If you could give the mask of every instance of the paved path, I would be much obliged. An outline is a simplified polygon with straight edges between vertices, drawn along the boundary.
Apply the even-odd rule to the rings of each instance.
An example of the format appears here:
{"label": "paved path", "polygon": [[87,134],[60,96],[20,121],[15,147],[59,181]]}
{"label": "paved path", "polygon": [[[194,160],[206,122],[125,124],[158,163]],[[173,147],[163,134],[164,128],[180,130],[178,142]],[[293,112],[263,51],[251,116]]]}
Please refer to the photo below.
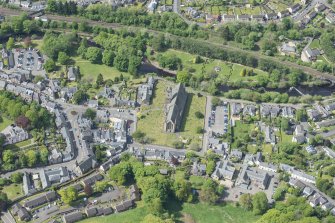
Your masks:
{"label": "paved path", "polygon": [[1,212],[1,220],[5,223],[16,223],[15,219],[13,217],[9,211],[5,212]]}

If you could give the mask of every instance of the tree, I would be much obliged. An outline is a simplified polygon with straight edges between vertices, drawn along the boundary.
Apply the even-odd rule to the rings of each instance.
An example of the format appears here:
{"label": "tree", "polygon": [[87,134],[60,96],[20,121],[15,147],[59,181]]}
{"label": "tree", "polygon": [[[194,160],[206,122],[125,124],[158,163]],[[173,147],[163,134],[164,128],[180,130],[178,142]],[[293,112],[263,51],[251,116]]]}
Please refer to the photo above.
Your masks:
{"label": "tree", "polygon": [[10,178],[13,183],[21,183],[23,179],[23,174],[19,172],[18,172],[11,174]]}
{"label": "tree", "polygon": [[199,111],[196,111],[195,114],[196,118],[201,119],[203,119],[204,118],[204,114]]}
{"label": "tree", "polygon": [[298,109],[296,112],[296,119],[299,121],[306,121],[307,119],[307,113],[305,109]]}
{"label": "tree", "polygon": [[96,116],[96,110],[92,109],[93,108],[90,108],[86,109],[86,110],[84,114],[84,118],[85,117],[89,119],[94,120]]}
{"label": "tree", "polygon": [[32,167],[36,165],[38,160],[37,154],[34,150],[30,150],[26,153],[27,157],[27,162],[29,167]]}
{"label": "tree", "polygon": [[79,48],[77,50],[77,54],[78,54],[83,58],[85,58],[85,55],[88,47],[88,43],[86,38],[83,38],[81,41]]}
{"label": "tree", "polygon": [[122,162],[114,166],[110,169],[109,174],[110,178],[115,181],[120,185],[123,185],[128,183],[132,181],[134,176],[130,163],[126,162]]}
{"label": "tree", "polygon": [[201,149],[201,147],[198,143],[194,142],[190,144],[189,149],[195,151],[200,151]]}
{"label": "tree", "polygon": [[153,49],[160,52],[165,50],[166,47],[165,40],[166,42],[164,34],[159,34],[159,35],[151,39],[151,45]]}
{"label": "tree", "polygon": [[9,202],[9,200],[6,193],[2,192],[0,192],[0,208],[3,212],[4,211],[7,209],[7,206]]}
{"label": "tree", "polygon": [[102,57],[102,63],[108,66],[113,66],[115,55],[115,53],[113,51],[109,50],[104,50]]}
{"label": "tree", "polygon": [[246,69],[244,67],[243,70],[242,70],[240,75],[243,77],[245,77],[247,72],[246,73]]}
{"label": "tree", "polygon": [[48,157],[49,153],[48,149],[44,146],[40,149],[39,154],[40,160],[42,164],[47,165],[48,163]]}
{"label": "tree", "polygon": [[5,150],[2,155],[3,162],[7,164],[9,164],[14,163],[14,159],[15,157],[14,153],[10,150]]}
{"label": "tree", "polygon": [[178,71],[177,73],[177,77],[176,81],[179,83],[184,83],[184,84],[188,83],[188,82],[190,78],[190,76],[188,72],[186,71]]}
{"label": "tree", "polygon": [[78,199],[78,193],[76,189],[72,186],[69,186],[68,188],[60,190],[59,193],[61,197],[61,199],[64,203],[69,204],[70,204],[74,201]]}
{"label": "tree", "polygon": [[281,117],[281,129],[284,131],[286,131],[290,129],[289,120],[288,119],[283,117],[282,119]]}
{"label": "tree", "polygon": [[95,188],[97,192],[103,192],[109,185],[107,181],[97,181],[95,185]]}
{"label": "tree", "polygon": [[140,140],[144,138],[146,134],[143,132],[139,130],[136,130],[132,135],[132,136],[135,140],[142,141]]}
{"label": "tree", "polygon": [[15,45],[15,41],[13,37],[9,37],[9,38],[6,44],[6,48],[9,50],[12,50],[13,49]]}
{"label": "tree", "polygon": [[216,165],[214,160],[209,160],[211,161],[208,161],[206,168],[206,174],[209,175],[210,175],[214,172],[215,168]]}
{"label": "tree", "polygon": [[67,65],[69,63],[70,57],[64,52],[59,52],[58,55],[58,62],[63,65]]}
{"label": "tree", "polygon": [[30,122],[28,118],[23,115],[21,115],[17,118],[16,118],[15,122],[17,126],[18,126],[25,129],[29,126]]}
{"label": "tree", "polygon": [[256,215],[260,215],[265,213],[267,211],[268,207],[268,200],[265,193],[263,192],[257,192],[252,198],[253,213]]}
{"label": "tree", "polygon": [[73,103],[78,104],[79,104],[86,100],[88,97],[87,93],[81,89],[79,90],[74,94],[72,99]]}
{"label": "tree", "polygon": [[27,49],[28,48],[31,46],[32,42],[30,37],[28,35],[24,40],[24,45]]}
{"label": "tree", "polygon": [[99,86],[102,86],[104,84],[104,80],[102,75],[103,74],[99,73],[96,80],[96,84]]}
{"label": "tree", "polygon": [[191,184],[190,182],[182,178],[179,178],[174,181],[173,188],[176,198],[180,201],[186,202],[190,202],[193,200]]}
{"label": "tree", "polygon": [[86,52],[85,55],[86,59],[90,61],[92,63],[96,64],[100,64],[102,61],[102,54],[100,49],[96,47],[88,47]]}
{"label": "tree", "polygon": [[84,189],[84,193],[87,194],[85,195],[89,197],[90,196],[93,194],[93,190],[92,186],[88,185],[85,185]]}
{"label": "tree", "polygon": [[215,107],[221,104],[221,100],[217,97],[212,97],[211,101],[212,105],[212,107]]}
{"label": "tree", "polygon": [[242,194],[239,199],[239,202],[242,207],[246,210],[252,210],[252,198],[251,194],[247,193],[248,194]]}
{"label": "tree", "polygon": [[54,61],[52,59],[48,59],[48,61],[47,59],[44,65],[44,69],[48,72],[51,72],[55,70],[56,69],[56,65]]}
{"label": "tree", "polygon": [[199,196],[200,201],[201,201],[205,203],[214,204],[218,201],[220,193],[221,188],[217,185],[217,183],[211,179],[207,179],[204,183],[201,189]]}

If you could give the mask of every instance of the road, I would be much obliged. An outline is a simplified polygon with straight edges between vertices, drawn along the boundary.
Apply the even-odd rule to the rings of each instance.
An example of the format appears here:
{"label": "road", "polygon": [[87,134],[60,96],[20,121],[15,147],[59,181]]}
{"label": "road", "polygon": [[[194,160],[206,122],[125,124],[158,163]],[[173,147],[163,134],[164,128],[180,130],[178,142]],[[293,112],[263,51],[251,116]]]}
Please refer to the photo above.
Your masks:
{"label": "road", "polygon": [[315,6],[319,3],[323,4],[334,11],[334,10],[330,4],[328,4],[327,0],[312,0],[309,4],[308,3],[298,15],[297,13],[297,16],[293,18],[296,22],[300,21],[311,11],[313,11]]}
{"label": "road", "polygon": [[206,101],[205,117],[204,124],[204,131],[205,129],[203,136],[203,142],[202,149],[202,153],[206,153],[208,144],[209,132],[210,132],[209,123],[208,123],[210,115],[211,115],[211,109],[212,105],[211,100],[212,102],[212,96],[207,96]]}
{"label": "road", "polygon": [[[207,45],[213,45],[224,50],[235,52],[239,52],[243,54],[252,56],[256,58],[266,59],[267,60],[278,63],[284,66],[296,69],[301,70],[306,73],[317,78],[329,80],[335,83],[335,77],[329,73],[324,73],[316,70],[312,68],[300,65],[293,62],[287,61],[283,61],[277,58],[269,56],[264,55],[259,52],[254,51],[250,51],[244,50],[238,47],[229,45],[224,45],[208,40],[190,38],[202,44]],[[124,26],[119,24],[88,20],[83,18],[75,17],[70,17],[55,15],[48,14],[46,15],[50,20],[55,20],[69,22],[87,22],[88,25],[93,26],[99,26],[107,28],[115,28],[113,29],[127,28],[139,31],[144,30],[150,33],[155,34],[165,34],[168,36],[178,38],[183,38],[181,37],[170,34],[160,31],[152,30],[141,27],[128,26]],[[20,15],[23,11],[19,11],[0,7],[0,14],[10,16]]]}

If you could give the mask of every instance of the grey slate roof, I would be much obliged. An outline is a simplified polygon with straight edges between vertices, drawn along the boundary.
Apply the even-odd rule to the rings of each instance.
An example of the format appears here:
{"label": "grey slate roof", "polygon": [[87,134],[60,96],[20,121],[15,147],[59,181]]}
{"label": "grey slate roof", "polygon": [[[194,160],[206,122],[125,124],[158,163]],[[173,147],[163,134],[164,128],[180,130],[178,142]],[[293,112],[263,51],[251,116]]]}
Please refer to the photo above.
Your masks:
{"label": "grey slate roof", "polygon": [[178,84],[173,90],[172,88],[171,94],[169,97],[170,102],[167,106],[167,111],[165,123],[164,128],[165,126],[165,131],[170,132],[174,132],[179,130],[181,126],[182,119],[184,110],[187,100],[187,93],[183,84]]}

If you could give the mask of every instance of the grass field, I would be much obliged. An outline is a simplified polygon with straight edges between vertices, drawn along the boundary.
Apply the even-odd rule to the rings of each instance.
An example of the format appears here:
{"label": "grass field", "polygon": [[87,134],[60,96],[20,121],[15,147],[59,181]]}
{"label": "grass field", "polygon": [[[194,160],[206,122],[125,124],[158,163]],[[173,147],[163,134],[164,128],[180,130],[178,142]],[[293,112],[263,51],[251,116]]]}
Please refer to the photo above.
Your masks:
{"label": "grass field", "polygon": [[1,131],[7,127],[9,125],[13,123],[13,122],[5,117],[1,116],[0,119],[0,131]]}
{"label": "grass field", "polygon": [[182,212],[191,216],[196,223],[253,223],[259,218],[251,213],[252,212],[248,212],[241,208],[235,207],[231,204],[223,205],[212,206],[200,203],[195,204],[184,204],[183,207]]}
{"label": "grass field", "polygon": [[5,192],[10,200],[13,200],[18,197],[23,195],[22,190],[22,184],[10,184],[12,185],[4,186],[2,190],[4,192]]}
{"label": "grass field", "polygon": [[79,57],[74,57],[76,58],[73,58],[75,62],[75,66],[78,66],[83,79],[86,80],[94,82],[100,72],[103,76],[105,80],[109,79],[113,79],[112,80],[116,77],[120,77],[121,73],[125,77],[130,77],[129,73],[124,73],[117,70],[116,68],[107,66],[102,64],[93,64],[90,62]]}
{"label": "grass field", "polygon": [[[209,59],[203,57],[204,62],[196,64],[194,62],[196,55],[194,55],[180,51],[170,49],[162,54],[169,55],[174,55],[178,57],[182,60],[183,70],[191,70],[193,75],[198,76],[203,76],[207,77],[212,74],[217,74],[217,79],[222,80],[227,80],[237,82],[241,81],[248,82],[257,80],[257,75],[268,75],[268,73],[260,70],[245,66],[237,64],[230,63],[223,61],[219,60]],[[247,70],[253,69],[255,75],[247,77],[242,77],[241,72],[244,68]],[[217,71],[214,69],[217,68]]]}
{"label": "grass field", "polygon": [[8,149],[17,149],[23,147],[25,147],[32,144],[33,143],[32,139],[27,139],[29,140],[25,140],[14,144],[8,145],[7,145],[3,148]]}
{"label": "grass field", "polygon": [[171,86],[171,83],[166,81],[159,81],[154,92],[153,101],[150,106],[143,106],[141,110],[141,114],[143,117],[138,120],[137,129],[145,133],[150,138],[154,140],[153,143],[160,145],[172,146],[173,142],[180,140],[180,138],[190,140],[190,141],[199,143],[201,146],[202,139],[202,135],[196,133],[196,127],[203,127],[204,123],[204,119],[199,119],[195,117],[195,112],[199,111],[205,114],[205,105],[206,101],[205,97],[199,97],[196,95],[189,93],[188,98],[187,104],[184,113],[184,120],[181,132],[175,133],[168,133],[164,132],[163,128],[164,124],[164,108],[166,97],[166,87]]}
{"label": "grass field", "polygon": [[[175,205],[175,202],[169,202],[169,206],[170,213],[174,214],[178,218],[178,222],[182,222],[189,223],[187,222],[206,223],[252,223],[256,221],[259,217],[255,216],[250,212],[245,211],[241,208],[236,207],[231,204],[223,205],[212,206],[200,203],[192,204]],[[147,214],[147,210],[143,207],[139,207],[125,212],[104,217],[91,218],[81,221],[81,223],[131,223],[140,222]],[[188,216],[188,219],[192,219],[194,221],[189,221],[185,220],[184,216]]]}

